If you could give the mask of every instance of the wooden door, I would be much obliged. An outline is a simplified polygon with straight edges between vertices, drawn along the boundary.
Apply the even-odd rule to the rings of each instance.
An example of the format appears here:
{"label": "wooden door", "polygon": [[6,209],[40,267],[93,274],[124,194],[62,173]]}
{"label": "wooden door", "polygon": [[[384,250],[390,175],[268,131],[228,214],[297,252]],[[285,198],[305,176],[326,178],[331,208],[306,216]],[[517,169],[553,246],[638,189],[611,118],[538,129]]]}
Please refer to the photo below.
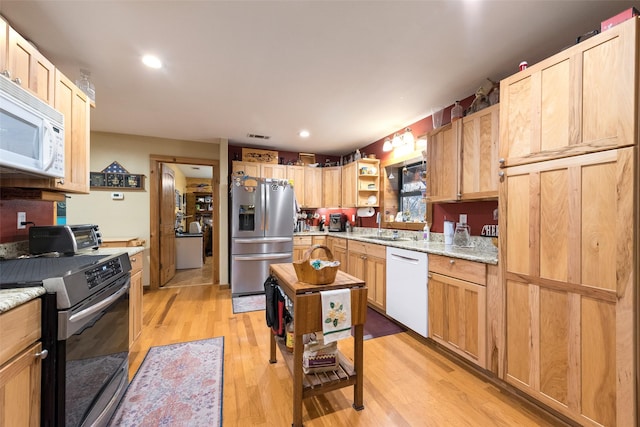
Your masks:
{"label": "wooden door", "polygon": [[55,72],[55,107],[64,114],[65,120],[65,176],[63,180],[55,180],[56,189],[78,193],[89,193],[89,166],[90,162],[89,133],[90,104],[86,95],[58,70]]}
{"label": "wooden door", "polygon": [[371,303],[384,311],[386,308],[386,259],[368,255],[365,264],[365,278],[367,286],[369,290],[368,294],[368,298]]}
{"label": "wooden door", "polygon": [[287,179],[293,182],[294,192],[298,206],[301,207],[305,206],[305,181],[304,166],[287,166]]}
{"label": "wooden door", "polygon": [[459,138],[458,139],[459,131],[460,121],[455,123],[446,125],[429,135],[428,140],[428,159],[427,166],[428,180],[427,191],[429,202],[450,201],[459,200],[460,196],[459,191],[459,165],[460,161]]}
{"label": "wooden door", "polygon": [[342,207],[355,207],[357,202],[357,162],[353,162],[342,167]]}
{"label": "wooden door", "polygon": [[498,195],[498,173],[499,169],[498,154],[499,130],[499,112],[500,105],[496,104],[462,119],[462,131],[461,144],[462,148],[461,183],[460,191],[462,200],[472,200],[492,198],[496,199]]}
{"label": "wooden door", "polygon": [[277,164],[260,164],[260,177],[267,178],[282,179],[286,179],[286,166]]}
{"label": "wooden door", "polygon": [[639,19],[634,18],[565,50],[501,81],[500,154],[507,166],[533,162],[637,144],[637,100],[640,82],[637,76]]}
{"label": "wooden door", "polygon": [[29,90],[35,94],[41,99],[50,105],[54,106],[54,78],[55,68],[52,63],[45,58],[42,54],[17,32],[13,29],[9,27],[8,46],[8,59],[10,76],[11,80],[20,79],[20,86]]}
{"label": "wooden door", "polygon": [[342,167],[331,167],[322,169],[323,177],[323,190],[322,207],[342,207],[342,196],[341,192],[342,180],[341,173],[342,175]]}
{"label": "wooden door", "polygon": [[166,284],[175,274],[175,262],[176,258],[175,249],[175,192],[174,171],[168,166],[162,163],[162,184],[160,194],[160,246],[159,250],[160,268],[160,286]]}
{"label": "wooden door", "polygon": [[633,147],[505,168],[506,178],[500,187],[500,258],[505,296],[506,322],[506,355],[505,380],[548,405],[583,424],[628,426],[635,425],[634,409],[637,398],[634,376],[635,353],[634,344],[634,302],[637,297],[637,278],[634,271],[634,237],[637,232],[634,217],[634,199],[638,191],[634,184],[635,156]]}
{"label": "wooden door", "polygon": [[322,169],[318,168],[306,167],[304,172],[305,176],[305,193],[304,197],[305,203],[305,207],[317,208],[322,207],[323,184],[322,177]]}

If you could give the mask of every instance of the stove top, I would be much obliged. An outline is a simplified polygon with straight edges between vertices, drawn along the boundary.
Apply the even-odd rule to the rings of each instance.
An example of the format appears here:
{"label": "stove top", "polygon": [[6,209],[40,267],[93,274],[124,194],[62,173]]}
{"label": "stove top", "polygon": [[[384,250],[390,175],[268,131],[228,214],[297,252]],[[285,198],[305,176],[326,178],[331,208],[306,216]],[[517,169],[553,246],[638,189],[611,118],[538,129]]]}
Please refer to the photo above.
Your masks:
{"label": "stove top", "polygon": [[6,260],[0,260],[0,289],[4,289],[34,286],[42,286],[44,280],[53,277],[62,277],[66,275],[70,272],[76,271],[96,264],[106,256],[102,255],[78,255],[79,256],[25,258]]}
{"label": "stove top", "polygon": [[56,292],[58,309],[71,307],[96,294],[130,272],[131,266],[127,252],[113,255],[78,255],[58,257],[37,257],[8,260],[0,260],[0,289],[19,288],[30,286],[43,286],[49,292]]}

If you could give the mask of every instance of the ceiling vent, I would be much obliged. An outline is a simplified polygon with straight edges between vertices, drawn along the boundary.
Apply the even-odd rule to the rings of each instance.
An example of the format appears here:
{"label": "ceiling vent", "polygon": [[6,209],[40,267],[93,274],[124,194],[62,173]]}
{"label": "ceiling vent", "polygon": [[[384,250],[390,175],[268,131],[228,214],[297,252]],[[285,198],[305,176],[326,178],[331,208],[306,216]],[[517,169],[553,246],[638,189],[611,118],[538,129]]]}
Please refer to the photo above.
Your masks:
{"label": "ceiling vent", "polygon": [[257,134],[248,133],[247,136],[247,137],[257,139],[267,140],[270,139],[270,136],[263,135]]}

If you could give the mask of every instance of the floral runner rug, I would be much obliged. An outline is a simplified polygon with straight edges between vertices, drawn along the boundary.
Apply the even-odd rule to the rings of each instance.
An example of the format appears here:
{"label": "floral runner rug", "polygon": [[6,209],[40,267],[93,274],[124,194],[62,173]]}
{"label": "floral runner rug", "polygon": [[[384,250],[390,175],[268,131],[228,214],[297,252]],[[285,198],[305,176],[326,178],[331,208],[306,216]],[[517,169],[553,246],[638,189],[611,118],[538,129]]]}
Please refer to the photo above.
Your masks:
{"label": "floral runner rug", "polygon": [[127,390],[109,425],[111,426],[222,426],[222,401],[224,346],[224,337],[216,338],[152,347],[149,351]]}

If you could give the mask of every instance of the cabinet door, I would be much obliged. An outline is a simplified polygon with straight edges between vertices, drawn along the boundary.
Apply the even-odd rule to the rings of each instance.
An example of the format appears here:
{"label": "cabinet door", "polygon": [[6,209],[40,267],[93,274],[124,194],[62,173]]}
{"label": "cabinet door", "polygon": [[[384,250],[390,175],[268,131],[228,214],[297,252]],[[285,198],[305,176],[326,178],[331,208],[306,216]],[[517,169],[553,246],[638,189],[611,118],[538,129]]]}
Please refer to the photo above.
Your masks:
{"label": "cabinet door", "polygon": [[486,366],[486,290],[484,286],[447,276],[431,273],[429,280],[429,304],[430,336],[437,341],[485,369]]}
{"label": "cabinet door", "polygon": [[506,168],[506,179],[500,184],[500,255],[506,306],[506,355],[505,380],[559,411],[584,424],[595,422],[601,425],[634,425],[633,408],[637,398],[634,382],[634,306],[637,278],[634,274],[634,237],[637,232],[634,217],[634,198],[638,193],[634,179],[634,148],[625,148]]}
{"label": "cabinet door", "polygon": [[16,356],[11,361],[0,367],[0,402],[4,403],[0,412],[0,425],[7,426],[40,426],[41,375],[42,365],[41,358],[34,355],[42,351],[41,343],[37,342]]}
{"label": "cabinet door", "polygon": [[19,79],[22,87],[28,89],[50,105],[54,106],[54,75],[55,69],[52,63],[45,58],[42,54],[17,32],[13,29],[9,27],[8,46],[8,66],[11,80]]}
{"label": "cabinet door", "polygon": [[322,172],[322,168],[305,167],[304,172],[304,188],[305,186],[304,203],[305,207],[315,208],[322,207],[322,199],[323,189]]}
{"label": "cabinet door", "polygon": [[500,146],[500,157],[504,159],[507,166],[563,157],[630,145],[637,143],[637,101],[639,81],[637,73],[639,20],[634,18],[580,43],[501,81]]}
{"label": "cabinet door", "polygon": [[260,164],[260,176],[264,178],[286,179],[286,166],[277,164]]}
{"label": "cabinet door", "polygon": [[353,162],[342,167],[342,207],[355,207],[357,202],[357,163]]}
{"label": "cabinet door", "polygon": [[322,169],[323,177],[323,188],[322,195],[323,193],[322,207],[341,207],[342,203],[342,193],[341,189],[342,185],[342,167],[330,167]]}
{"label": "cabinet door", "polygon": [[460,196],[459,191],[459,170],[458,166],[460,162],[459,136],[460,120],[454,123],[446,125],[429,135],[428,140],[428,160],[427,164],[428,180],[427,191],[429,202],[451,201],[459,200]]}
{"label": "cabinet door", "polygon": [[131,348],[142,331],[143,319],[143,309],[142,305],[143,299],[143,290],[142,271],[139,270],[131,275],[130,296],[129,306],[130,304],[129,340],[129,347]]}
{"label": "cabinet door", "polygon": [[55,89],[55,108],[62,112],[65,118],[65,177],[61,180],[55,180],[55,189],[78,193],[89,193],[90,138],[89,120],[90,116],[90,104],[86,95],[58,70],[56,70]]}
{"label": "cabinet door", "polygon": [[[232,164],[232,176],[242,175],[254,177],[261,177],[260,164],[255,162],[233,161]],[[245,180],[243,184],[250,186],[254,186],[258,183],[254,180]]]}
{"label": "cabinet door", "polygon": [[365,261],[365,281],[369,290],[368,297],[369,302],[385,311],[386,309],[386,261],[385,259],[367,255]]}
{"label": "cabinet door", "polygon": [[293,181],[294,192],[298,206],[302,207],[305,206],[305,167],[301,166],[287,166],[287,178],[289,181]]}
{"label": "cabinet door", "polygon": [[[348,262],[347,260],[347,272],[351,275],[366,281],[365,267],[365,263],[364,254],[359,252],[349,250],[347,253]],[[371,298],[368,291],[368,299]]]}
{"label": "cabinet door", "polygon": [[0,72],[8,71],[8,54],[7,49],[9,26],[5,20],[0,16]]}
{"label": "cabinet door", "polygon": [[500,105],[496,104],[462,119],[462,135],[461,140],[462,152],[461,185],[460,191],[462,200],[497,198],[498,194],[498,171],[499,111]]}

